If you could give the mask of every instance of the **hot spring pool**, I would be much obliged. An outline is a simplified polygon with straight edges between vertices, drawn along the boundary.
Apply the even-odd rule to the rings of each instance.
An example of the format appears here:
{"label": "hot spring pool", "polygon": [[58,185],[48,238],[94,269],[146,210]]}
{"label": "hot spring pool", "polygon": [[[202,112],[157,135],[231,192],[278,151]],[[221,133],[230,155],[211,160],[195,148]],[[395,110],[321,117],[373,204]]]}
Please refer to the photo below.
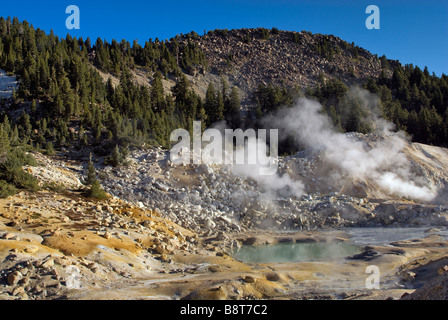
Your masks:
{"label": "hot spring pool", "polygon": [[428,230],[428,227],[403,228],[381,227],[375,227],[373,228],[351,228],[343,229],[349,240],[348,242],[293,242],[259,246],[255,246],[245,245],[232,253],[235,258],[244,262],[263,263],[288,262],[323,261],[329,261],[344,258],[362,252],[364,246],[369,245],[390,246],[392,242],[413,239],[421,239],[431,235],[436,235],[440,236],[444,239],[448,239],[448,228],[434,229]]}
{"label": "hot spring pool", "polygon": [[327,261],[344,258],[362,252],[360,247],[349,243],[339,242],[317,242],[315,243],[284,243],[268,245],[256,246],[244,245],[239,249],[234,251],[233,256],[237,259],[249,263],[301,262],[310,261]]}

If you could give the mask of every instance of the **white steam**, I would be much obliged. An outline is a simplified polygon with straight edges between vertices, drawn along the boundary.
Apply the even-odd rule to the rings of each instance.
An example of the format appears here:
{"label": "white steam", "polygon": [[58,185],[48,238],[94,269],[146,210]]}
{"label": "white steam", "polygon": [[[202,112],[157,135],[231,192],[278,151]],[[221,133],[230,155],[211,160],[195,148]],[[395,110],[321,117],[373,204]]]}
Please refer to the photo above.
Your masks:
{"label": "white steam", "polygon": [[334,175],[345,178],[374,182],[382,191],[399,196],[414,199],[428,201],[436,197],[436,190],[428,186],[415,184],[416,179],[411,172],[409,162],[402,152],[405,142],[403,134],[391,132],[393,125],[385,120],[380,118],[372,107],[377,106],[376,98],[366,91],[359,89],[350,90],[349,95],[355,95],[360,98],[363,103],[363,108],[369,108],[369,119],[376,128],[377,132],[387,136],[385,140],[378,145],[368,148],[360,141],[353,139],[349,135],[336,131],[327,115],[322,113],[322,107],[318,102],[303,98],[299,99],[295,106],[290,108],[284,108],[274,115],[268,118],[267,122],[272,126],[282,128],[299,142],[312,150],[321,152],[325,161],[338,170]]}
{"label": "white steam", "polygon": [[[257,136],[245,140],[245,145],[234,146],[232,142],[223,139],[223,144],[222,153],[217,157],[223,157],[226,163],[231,163],[231,172],[235,175],[254,180],[263,191],[263,195],[267,200],[275,198],[279,195],[286,196],[300,196],[304,194],[305,186],[301,181],[293,180],[288,173],[281,174],[277,172],[278,166],[278,158],[277,145],[274,146],[273,143],[277,144],[278,139],[277,135],[273,136],[271,132],[266,132],[263,136],[259,130]],[[218,122],[213,127],[221,132],[223,138],[227,129],[225,122]],[[270,135],[271,143],[266,143],[267,135]],[[240,161],[234,161],[237,159],[245,159],[245,164]],[[267,174],[259,174],[263,172]]]}
{"label": "white steam", "polygon": [[[380,143],[357,139],[355,134],[347,134],[337,131],[332,124],[331,120],[323,111],[322,105],[316,101],[304,98],[299,99],[293,107],[284,107],[274,114],[264,118],[264,123],[271,128],[280,128],[285,133],[310,150],[319,153],[324,165],[332,170],[326,178],[331,181],[336,181],[345,184],[362,183],[376,189],[381,193],[418,200],[430,201],[436,197],[438,191],[423,177],[415,176],[411,169],[411,165],[403,151],[406,144],[405,133],[393,131],[394,125],[379,116],[379,102],[376,96],[363,89],[357,88],[351,88],[345,98],[356,102],[364,117],[361,121],[373,128],[379,135]],[[255,180],[264,191],[263,195],[268,199],[278,196],[294,196],[299,197],[305,193],[305,187],[303,181],[292,179],[288,173],[278,173],[267,175],[260,174],[261,170],[266,169],[266,161],[259,156],[271,153],[271,158],[276,158],[277,154],[268,149],[265,137],[259,135],[246,140],[244,147],[225,148],[227,141],[223,139],[223,154],[218,153],[218,157],[223,157],[228,160],[225,164],[231,164],[231,171],[236,175]],[[214,128],[223,136],[226,129],[224,122],[215,124]],[[235,164],[234,159],[238,157],[248,159],[248,164]],[[233,151],[228,154],[229,149]]]}
{"label": "white steam", "polygon": [[234,165],[232,168],[232,172],[237,175],[252,179],[256,181],[258,185],[262,187],[264,191],[264,195],[268,198],[274,198],[278,194],[285,196],[302,196],[305,192],[305,188],[304,184],[300,181],[292,179],[289,174],[285,173],[282,175],[278,174],[270,175],[260,175],[258,165]]}

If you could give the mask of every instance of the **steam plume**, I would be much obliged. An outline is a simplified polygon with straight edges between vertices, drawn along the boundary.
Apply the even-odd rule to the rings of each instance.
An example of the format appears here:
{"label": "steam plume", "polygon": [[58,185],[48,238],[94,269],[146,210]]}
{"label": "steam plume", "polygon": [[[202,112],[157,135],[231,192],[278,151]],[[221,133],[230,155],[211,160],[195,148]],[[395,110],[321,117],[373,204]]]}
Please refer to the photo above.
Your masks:
{"label": "steam plume", "polygon": [[303,98],[299,99],[294,107],[281,109],[278,113],[266,119],[271,126],[282,128],[299,142],[314,151],[320,151],[326,161],[339,171],[335,174],[342,178],[369,181],[376,183],[381,190],[389,194],[420,200],[429,201],[436,196],[436,191],[432,187],[417,183],[411,172],[411,165],[402,151],[405,144],[404,134],[392,132],[393,125],[377,115],[378,103],[377,98],[364,90],[358,88],[350,90],[349,94],[358,96],[363,103],[363,107],[370,109],[368,121],[372,121],[377,132],[387,136],[383,143],[368,149],[361,141],[353,139],[349,135],[336,131],[329,118],[322,111],[322,107],[318,102]]}

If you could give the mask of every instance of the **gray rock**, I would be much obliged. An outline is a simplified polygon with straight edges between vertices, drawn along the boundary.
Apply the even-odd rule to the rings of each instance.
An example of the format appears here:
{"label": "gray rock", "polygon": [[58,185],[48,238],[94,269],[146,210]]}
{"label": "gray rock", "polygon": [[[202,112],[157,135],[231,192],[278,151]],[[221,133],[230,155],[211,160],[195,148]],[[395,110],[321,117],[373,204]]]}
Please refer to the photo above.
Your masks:
{"label": "gray rock", "polygon": [[162,183],[154,183],[154,187],[161,191],[165,191],[164,192],[170,191],[168,190],[171,188],[166,185]]}

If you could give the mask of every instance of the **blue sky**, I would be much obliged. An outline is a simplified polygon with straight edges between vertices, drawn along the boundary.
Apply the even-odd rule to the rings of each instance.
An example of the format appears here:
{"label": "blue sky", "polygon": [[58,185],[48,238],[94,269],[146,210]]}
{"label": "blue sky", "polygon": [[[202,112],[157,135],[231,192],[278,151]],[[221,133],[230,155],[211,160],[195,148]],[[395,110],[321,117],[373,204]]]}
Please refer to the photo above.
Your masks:
{"label": "blue sky", "polygon": [[[2,1],[0,8],[0,16],[16,16],[21,20],[25,20],[48,32],[52,29],[59,36],[65,37],[68,32],[73,36],[85,38],[89,36],[94,42],[98,36],[109,41],[114,38],[118,40],[125,39],[131,42],[137,38],[142,45],[149,38],[169,39],[177,34],[195,31],[201,35],[207,30],[263,27],[294,31],[308,30],[314,33],[333,34],[349,42],[353,42],[380,56],[384,54],[390,59],[400,60],[404,64],[411,63],[420,67],[428,66],[429,72],[434,72],[439,76],[443,73],[448,74],[448,0],[429,0],[423,1],[405,0],[303,0],[238,0],[180,1],[176,0],[154,1],[130,0],[124,1],[108,0],[43,0],[37,1],[23,0],[21,1]],[[65,24],[66,17],[65,8],[71,4],[79,6],[81,26],[80,30],[67,30]],[[380,30],[368,30],[364,24],[368,16],[365,12],[367,5],[377,5],[380,10]]]}

